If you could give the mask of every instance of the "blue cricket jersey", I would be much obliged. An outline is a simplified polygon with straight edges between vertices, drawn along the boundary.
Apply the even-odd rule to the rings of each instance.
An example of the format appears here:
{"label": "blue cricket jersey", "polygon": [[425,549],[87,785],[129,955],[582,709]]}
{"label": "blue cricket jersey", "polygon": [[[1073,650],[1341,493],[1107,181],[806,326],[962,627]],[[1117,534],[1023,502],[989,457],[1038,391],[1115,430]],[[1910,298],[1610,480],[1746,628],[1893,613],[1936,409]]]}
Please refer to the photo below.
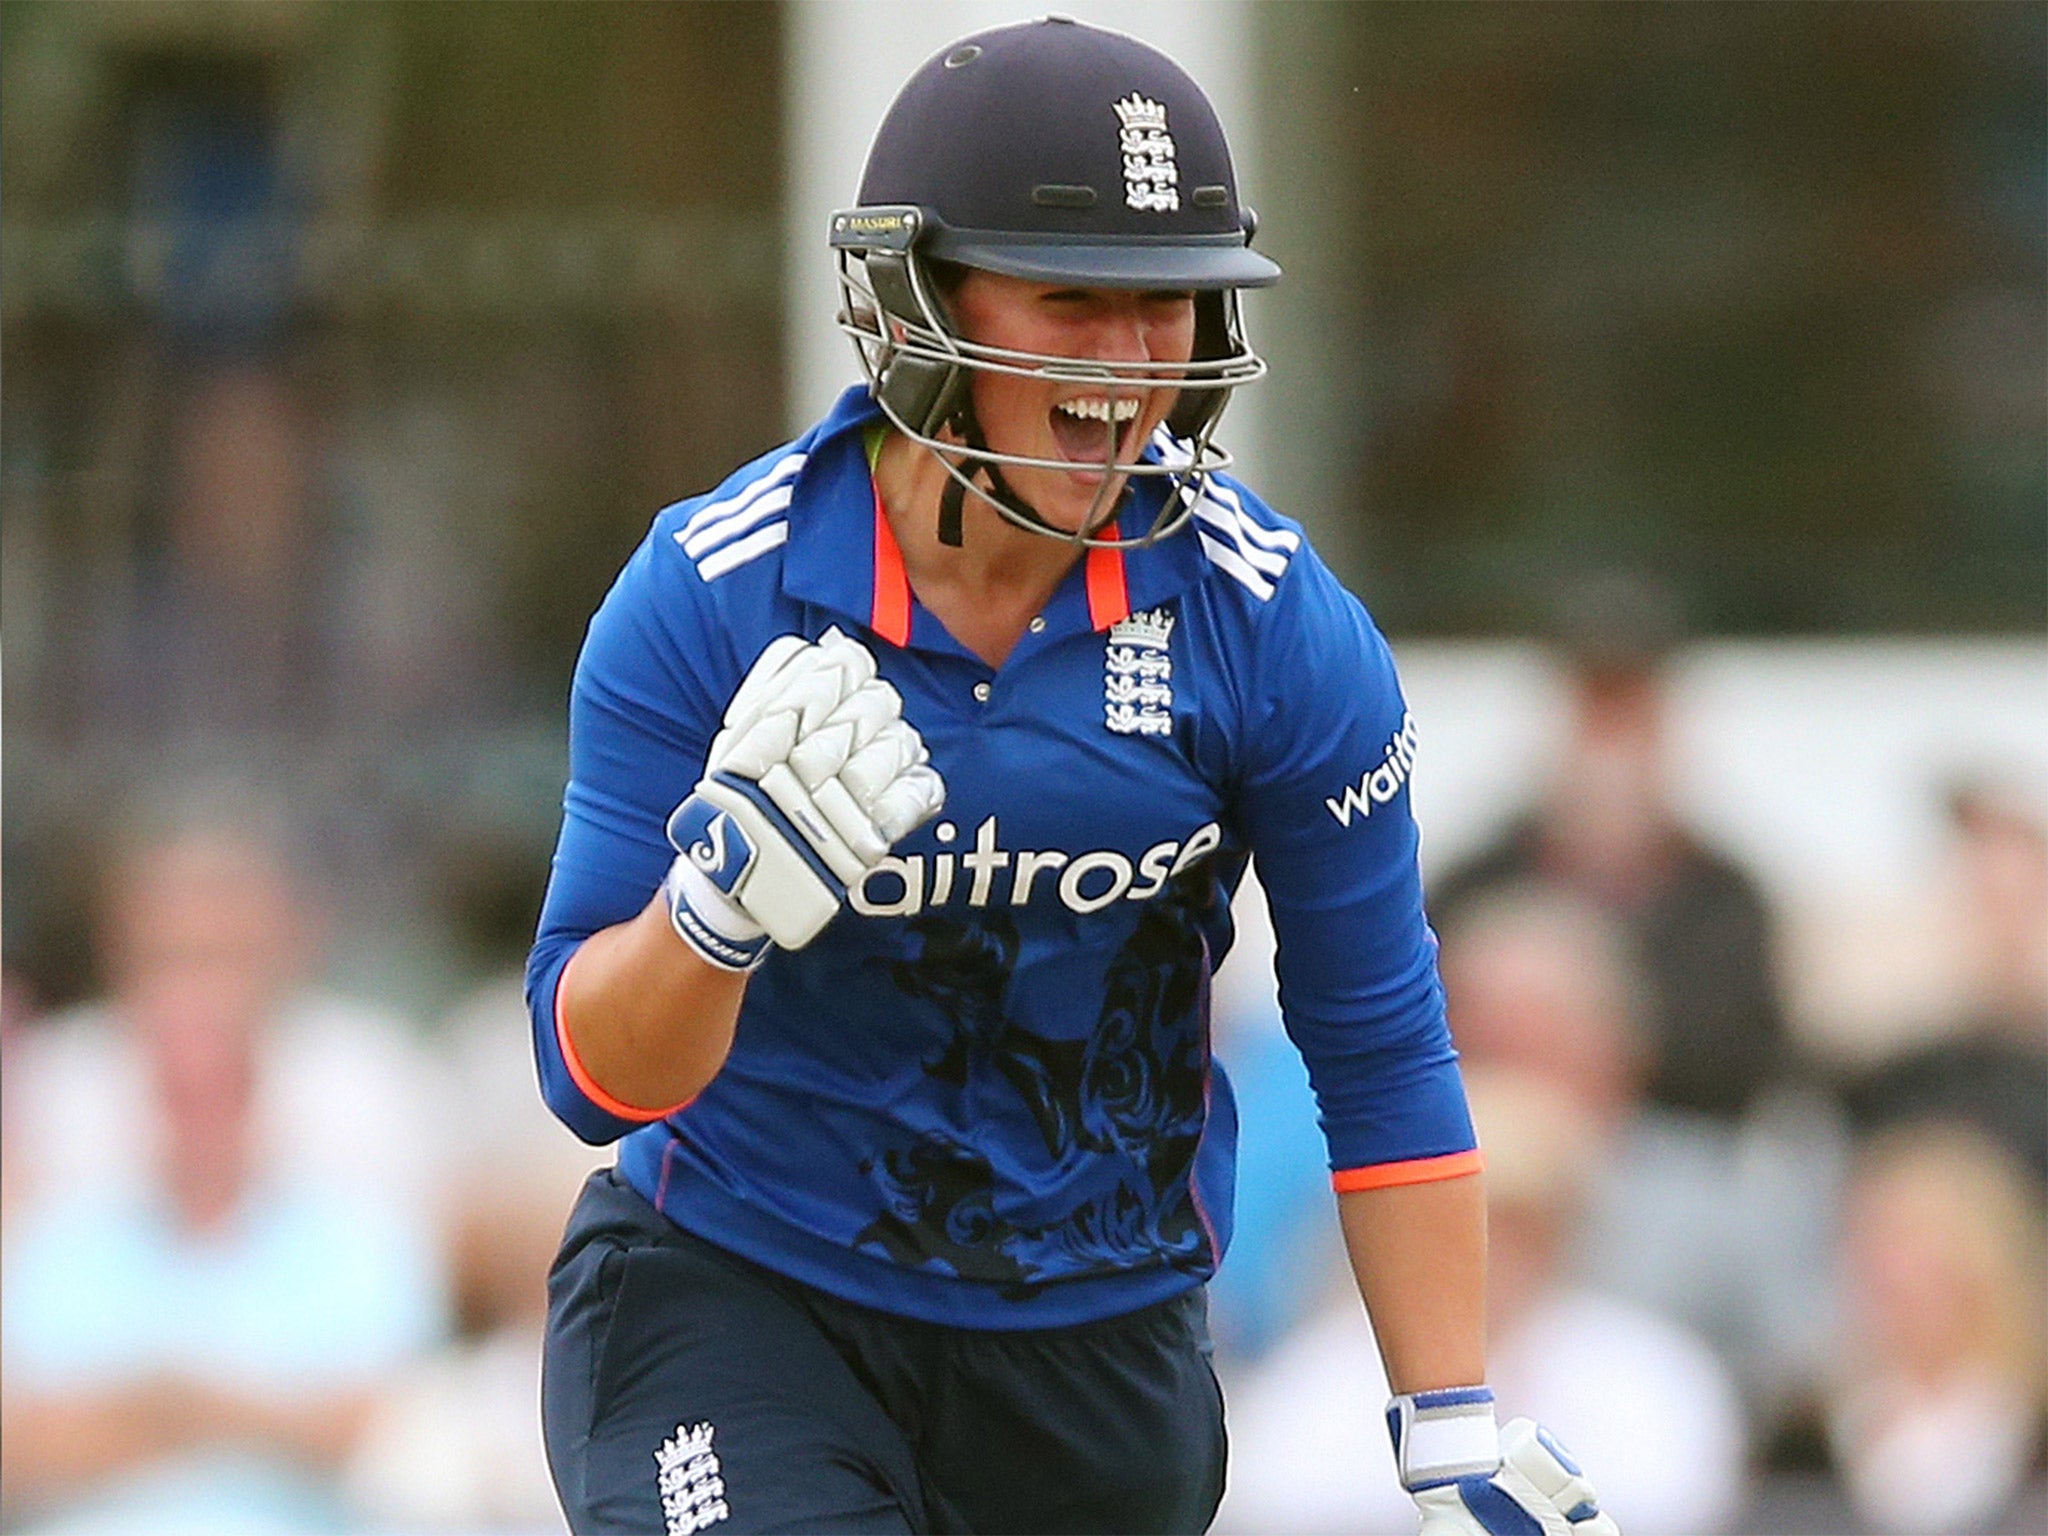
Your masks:
{"label": "blue cricket jersey", "polygon": [[[1478,1166],[1422,904],[1407,786],[1416,742],[1383,637],[1300,535],[1234,479],[1213,478],[1190,528],[1151,547],[1087,552],[1000,668],[990,669],[917,602],[875,493],[862,439],[877,410],[857,386],[807,435],[659,515],[592,621],[573,684],[566,812],[527,982],[542,1089],[553,1111],[590,1143],[620,1139],[621,1175],[680,1227],[763,1265],[850,1301],[954,1326],[1022,1329],[1094,1320],[1140,1308],[1205,1280],[1228,1244],[1236,1121],[1227,1078],[1210,1056],[1207,983],[1231,943],[1230,897],[1254,857],[1273,915],[1284,1018],[1313,1079],[1338,1189],[1421,1181]],[[729,1060],[687,1106],[640,1112],[607,1097],[574,1060],[555,1012],[560,973],[582,940],[643,910],[673,858],[663,824],[698,779],[727,701],[770,640],[837,626],[868,643],[948,787],[943,813],[905,838],[810,946],[772,954],[748,983]],[[1158,478],[1133,482],[1123,527],[1149,527],[1169,492]]]}

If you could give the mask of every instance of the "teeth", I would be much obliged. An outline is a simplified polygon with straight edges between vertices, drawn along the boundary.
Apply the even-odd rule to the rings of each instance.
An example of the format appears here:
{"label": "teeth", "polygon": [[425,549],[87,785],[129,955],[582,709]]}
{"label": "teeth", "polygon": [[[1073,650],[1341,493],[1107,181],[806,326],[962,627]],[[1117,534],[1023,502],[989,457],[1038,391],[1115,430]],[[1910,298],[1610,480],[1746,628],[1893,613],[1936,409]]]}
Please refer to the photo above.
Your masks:
{"label": "teeth", "polygon": [[1107,422],[1125,422],[1136,418],[1139,410],[1139,402],[1135,397],[1120,396],[1114,402],[1102,397],[1083,397],[1058,402],[1057,409],[1081,419],[1091,419]]}

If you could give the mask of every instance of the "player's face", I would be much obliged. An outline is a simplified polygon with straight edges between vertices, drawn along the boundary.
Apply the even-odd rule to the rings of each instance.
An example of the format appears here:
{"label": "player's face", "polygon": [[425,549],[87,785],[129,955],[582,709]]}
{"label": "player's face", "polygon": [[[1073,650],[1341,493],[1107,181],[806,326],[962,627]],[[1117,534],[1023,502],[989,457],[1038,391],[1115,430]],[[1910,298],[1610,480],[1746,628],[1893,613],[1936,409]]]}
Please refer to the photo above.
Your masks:
{"label": "player's face", "polygon": [[[1004,467],[1004,478],[1044,520],[1067,531],[1083,530],[1091,514],[1113,507],[1125,477],[1116,475],[1105,491],[1103,464],[1111,459],[1130,462],[1175,405],[1178,388],[1065,382],[977,371],[972,380],[976,413],[992,451],[1072,462],[1073,471]],[[1194,297],[1188,292],[1062,287],[970,269],[953,297],[957,323],[968,340],[1022,352],[1115,363],[1186,363],[1192,356],[1195,330]]]}

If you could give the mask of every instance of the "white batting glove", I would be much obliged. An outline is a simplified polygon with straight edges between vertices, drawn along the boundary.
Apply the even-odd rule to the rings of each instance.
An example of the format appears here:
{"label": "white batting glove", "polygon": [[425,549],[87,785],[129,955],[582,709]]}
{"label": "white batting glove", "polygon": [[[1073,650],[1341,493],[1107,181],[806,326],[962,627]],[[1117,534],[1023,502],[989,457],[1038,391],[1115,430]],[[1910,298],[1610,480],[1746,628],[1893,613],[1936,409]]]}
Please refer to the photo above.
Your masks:
{"label": "white batting glove", "polygon": [[774,640],[758,657],[730,702],[699,783],[669,818],[666,835],[678,852],[663,889],[675,930],[715,966],[747,970],[763,960],[770,943],[793,950],[808,944],[836,914],[849,887],[857,886],[899,839],[940,811],[946,790],[917,731],[901,718],[902,700],[880,677],[868,648],[833,627],[812,643],[790,634]]}
{"label": "white batting glove", "polygon": [[1555,1439],[1529,1419],[1519,1418],[1496,1430],[1492,1391],[1484,1386],[1397,1395],[1389,1403],[1387,1415],[1400,1477],[1421,1512],[1420,1536],[1619,1536],[1618,1526],[1600,1509],[1593,1486]]}

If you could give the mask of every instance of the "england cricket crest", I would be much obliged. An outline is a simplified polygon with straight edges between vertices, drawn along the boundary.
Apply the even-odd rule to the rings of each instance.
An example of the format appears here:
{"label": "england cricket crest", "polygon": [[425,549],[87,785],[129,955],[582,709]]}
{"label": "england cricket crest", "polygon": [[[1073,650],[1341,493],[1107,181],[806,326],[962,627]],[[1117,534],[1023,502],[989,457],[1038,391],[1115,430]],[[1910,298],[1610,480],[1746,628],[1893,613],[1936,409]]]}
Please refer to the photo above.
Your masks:
{"label": "england cricket crest", "polygon": [[692,1426],[679,1424],[674,1435],[658,1446],[655,1455],[666,1536],[691,1536],[727,1519],[731,1512],[719,1457],[713,1448],[714,1426],[706,1421]]}
{"label": "england cricket crest", "polygon": [[1113,104],[1121,126],[1119,138],[1128,206],[1134,210],[1164,212],[1180,208],[1175,144],[1167,129],[1166,106],[1135,93]]}
{"label": "england cricket crest", "polygon": [[1172,728],[1172,667],[1169,644],[1176,617],[1161,607],[1137,612],[1111,625],[1106,642],[1104,683],[1105,725],[1116,734],[1168,735]]}

